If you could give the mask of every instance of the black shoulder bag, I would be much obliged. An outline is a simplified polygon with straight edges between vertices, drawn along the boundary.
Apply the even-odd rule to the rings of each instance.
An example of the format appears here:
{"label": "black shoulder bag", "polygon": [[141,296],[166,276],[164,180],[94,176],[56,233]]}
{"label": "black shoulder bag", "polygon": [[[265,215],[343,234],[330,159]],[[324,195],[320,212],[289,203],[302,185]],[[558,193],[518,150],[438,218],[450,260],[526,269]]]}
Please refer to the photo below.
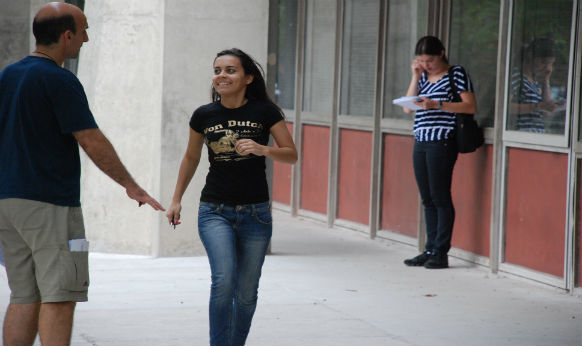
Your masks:
{"label": "black shoulder bag", "polygon": [[[472,153],[484,143],[484,138],[483,129],[479,127],[474,118],[474,114],[455,113],[456,119],[455,139],[459,153]],[[460,95],[458,94],[454,82],[453,71],[452,67],[448,70],[449,81],[452,93],[452,102],[462,102]]]}

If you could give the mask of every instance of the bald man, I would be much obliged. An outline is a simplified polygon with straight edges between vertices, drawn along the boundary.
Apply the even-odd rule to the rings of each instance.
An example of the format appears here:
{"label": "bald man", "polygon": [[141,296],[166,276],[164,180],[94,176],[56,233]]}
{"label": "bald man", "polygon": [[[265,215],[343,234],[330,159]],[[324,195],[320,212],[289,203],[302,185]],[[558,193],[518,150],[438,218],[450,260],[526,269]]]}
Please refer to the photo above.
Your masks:
{"label": "bald man", "polygon": [[134,181],[121,162],[111,144],[98,128],[91,112],[82,86],[76,76],[62,67],[64,60],[77,57],[83,43],[88,41],[86,17],[80,9],[70,4],[54,2],[43,6],[34,18],[33,31],[36,41],[36,49],[28,56],[6,68],[0,75],[0,245],[4,252],[11,296],[4,322],[3,337],[4,345],[32,345],[38,333],[42,345],[70,345],[75,302],[86,301],[89,282],[88,267],[88,249],[80,204],[80,170],[79,145],[83,148],[93,162],[110,177],[126,189],[128,197],[138,202],[138,206],[148,203],[155,211],[165,209]]}

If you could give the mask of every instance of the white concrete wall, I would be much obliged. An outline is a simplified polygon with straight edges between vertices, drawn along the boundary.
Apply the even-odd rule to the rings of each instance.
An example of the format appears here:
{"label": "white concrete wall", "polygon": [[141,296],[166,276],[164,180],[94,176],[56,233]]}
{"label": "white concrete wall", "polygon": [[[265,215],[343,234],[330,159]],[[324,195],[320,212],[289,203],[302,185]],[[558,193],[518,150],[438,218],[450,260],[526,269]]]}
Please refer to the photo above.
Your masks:
{"label": "white concrete wall", "polygon": [[[91,108],[99,126],[113,144],[122,160],[137,182],[152,195],[156,197],[160,196],[161,122],[164,10],[164,0],[88,0],[84,6],[89,26],[89,41],[83,45],[79,61],[78,75],[85,88]],[[151,254],[161,215],[147,206],[137,207],[137,203],[127,197],[125,190],[96,168],[95,164],[84,158],[82,170],[82,198],[87,234],[92,251],[126,253]]]}
{"label": "white concrete wall", "polygon": [[[213,60],[217,52],[225,48],[238,47],[252,55],[265,67],[267,56],[268,20],[268,0],[225,0],[217,1],[195,0],[86,0],[85,9],[89,24],[89,42],[84,45],[80,57],[78,75],[84,85],[93,112],[100,127],[112,142],[126,166],[140,184],[167,207],[171,200],[181,160],[187,144],[190,116],[195,108],[210,101],[210,88]],[[183,200],[183,223],[175,231],[169,227],[163,213],[156,213],[148,207],[139,208],[126,197],[124,190],[103,174],[85,156],[83,160],[82,200],[88,237],[92,251],[179,256],[204,254],[204,250],[199,240],[196,223],[198,202],[208,168],[205,150],[202,162]]]}
{"label": "white concrete wall", "polygon": [[[30,0],[25,2],[29,3],[30,9],[30,16],[29,23],[28,23],[30,27],[29,33],[30,37],[29,38],[29,42],[30,52],[31,52],[36,48],[35,39],[32,30],[32,22],[34,18],[34,17],[40,8],[46,4],[47,4],[53,1],[50,0]],[[58,1],[61,2],[65,2],[63,1]]]}
{"label": "white concrete wall", "polygon": [[0,71],[9,65],[21,59],[30,53],[29,48],[29,37],[32,32],[32,16],[30,14],[30,6],[29,1],[24,1],[0,0],[0,48]]}
{"label": "white concrete wall", "polygon": [[[220,50],[235,47],[242,49],[250,54],[266,68],[268,29],[268,0],[224,0],[218,1],[196,0],[165,0],[165,11],[163,112],[162,131],[163,140],[162,149],[161,191],[164,205],[170,204],[181,160],[187,144],[189,129],[188,123],[193,110],[199,106],[210,102],[210,91],[213,59]],[[197,212],[201,190],[204,184],[208,166],[205,147],[201,164],[182,201],[182,216],[184,223],[175,231],[168,226],[166,220],[161,220],[158,248],[158,255],[169,256],[203,254],[204,250],[199,240],[197,229]]]}

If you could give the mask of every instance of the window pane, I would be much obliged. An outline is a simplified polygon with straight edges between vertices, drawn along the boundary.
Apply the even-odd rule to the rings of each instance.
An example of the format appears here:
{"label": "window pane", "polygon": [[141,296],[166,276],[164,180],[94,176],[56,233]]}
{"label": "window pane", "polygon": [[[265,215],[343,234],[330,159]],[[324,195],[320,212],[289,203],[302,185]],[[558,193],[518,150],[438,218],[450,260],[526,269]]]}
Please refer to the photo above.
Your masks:
{"label": "window pane", "polygon": [[514,7],[511,51],[509,101],[507,129],[539,133],[564,134],[565,128],[567,89],[570,37],[572,16],[572,0],[555,0],[551,1],[533,0],[516,0]]}
{"label": "window pane", "polygon": [[[578,135],[578,141],[582,141],[582,118],[579,113],[577,116],[579,117],[578,124],[579,124]],[[582,90],[580,90],[580,102],[582,102]],[[581,110],[582,108],[582,107],[580,108]]]}
{"label": "window pane", "polygon": [[465,0],[465,1],[452,1],[452,18],[448,53],[450,63],[454,65],[462,65],[470,75],[473,85],[477,102],[478,113],[476,117],[480,125],[487,127],[494,127],[496,77],[500,3],[500,0]]}
{"label": "window pane", "polygon": [[405,95],[411,80],[411,71],[410,67],[414,56],[414,51],[417,40],[426,34],[427,30],[428,4],[430,0],[397,0],[389,2],[388,23],[388,30],[386,50],[386,67],[384,81],[385,85],[384,102],[384,117],[413,120],[413,116],[404,113],[402,107],[393,105],[391,100]]}
{"label": "window pane", "polygon": [[376,56],[378,39],[379,11],[379,0],[345,0],[342,57],[342,72],[340,106],[340,113],[345,115],[372,116],[374,109],[374,98],[376,67]]}
{"label": "window pane", "polygon": [[324,115],[331,115],[332,107],[335,42],[336,16],[336,0],[307,0],[307,13],[305,35],[304,91],[303,100],[303,111],[322,113]]}
{"label": "window pane", "polygon": [[295,87],[296,46],[297,20],[297,1],[293,0],[280,0],[279,5],[278,40],[277,49],[277,69],[275,87],[275,94],[276,102],[281,108],[288,109],[294,109]]}

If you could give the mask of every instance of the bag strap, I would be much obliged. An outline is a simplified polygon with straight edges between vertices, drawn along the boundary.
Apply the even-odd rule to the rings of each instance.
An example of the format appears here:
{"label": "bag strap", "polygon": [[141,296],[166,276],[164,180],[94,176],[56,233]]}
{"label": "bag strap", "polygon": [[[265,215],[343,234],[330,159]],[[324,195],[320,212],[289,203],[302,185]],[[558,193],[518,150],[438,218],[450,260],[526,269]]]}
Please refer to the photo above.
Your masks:
{"label": "bag strap", "polygon": [[459,102],[460,97],[457,93],[457,91],[456,87],[454,83],[453,68],[455,66],[451,66],[448,71],[449,82],[451,89],[453,98],[453,102]]}

